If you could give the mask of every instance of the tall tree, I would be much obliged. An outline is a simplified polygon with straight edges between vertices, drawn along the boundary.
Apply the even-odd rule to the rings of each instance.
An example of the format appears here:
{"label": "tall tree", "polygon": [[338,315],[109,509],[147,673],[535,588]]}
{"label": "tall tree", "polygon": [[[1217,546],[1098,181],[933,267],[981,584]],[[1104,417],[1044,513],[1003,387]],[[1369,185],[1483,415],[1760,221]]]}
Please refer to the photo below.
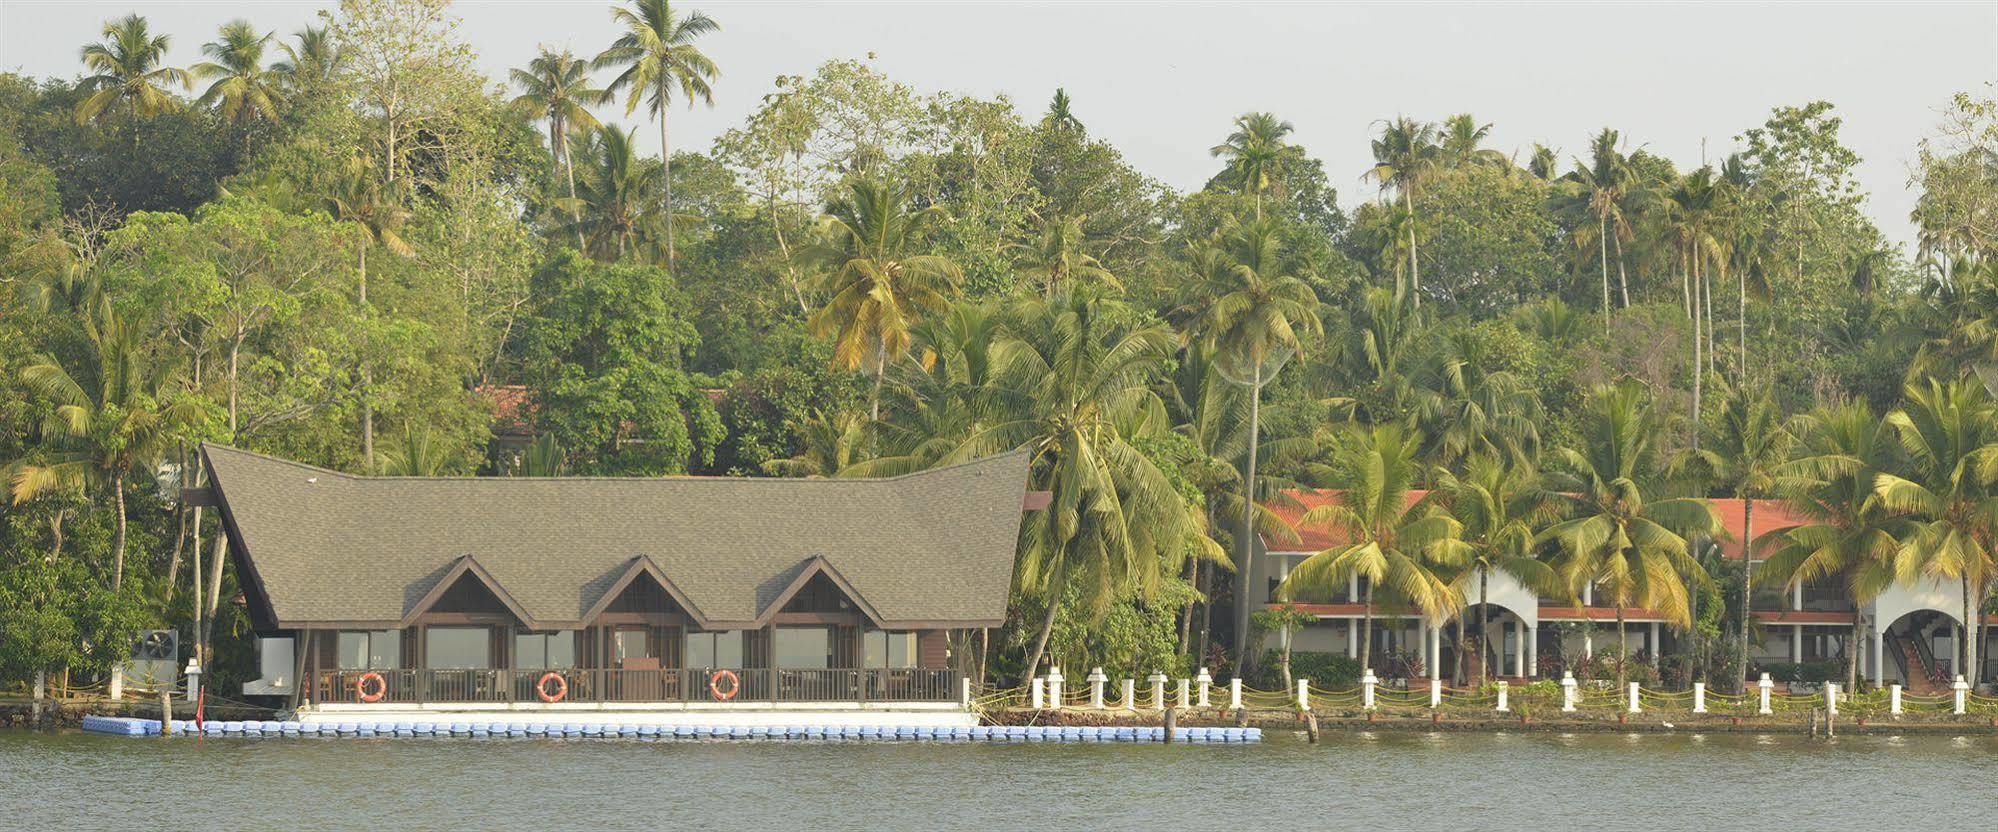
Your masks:
{"label": "tall tree", "polygon": [[1438,149],[1442,165],[1449,167],[1508,167],[1512,163],[1502,152],[1481,146],[1493,127],[1490,123],[1479,124],[1471,113],[1460,113],[1446,118],[1438,131],[1439,138]]}
{"label": "tall tree", "polygon": [[308,27],[294,33],[295,43],[279,43],[285,58],[270,65],[270,72],[283,80],[290,91],[297,92],[330,83],[336,78],[342,63],[341,52],[327,27]]}
{"label": "tall tree", "polygon": [[[1596,222],[1593,234],[1577,233],[1575,240],[1585,245],[1592,237],[1597,247],[1601,272],[1602,306],[1605,330],[1608,330],[1611,298],[1609,273],[1610,247],[1615,246],[1621,308],[1631,304],[1623,244],[1633,238],[1632,204],[1646,193],[1637,175],[1619,148],[1620,134],[1606,127],[1592,139],[1590,161],[1576,160],[1572,171],[1564,177],[1556,193],[1557,211],[1565,207],[1572,214],[1592,215]],[[1586,230],[1588,226],[1577,223],[1578,230]]]}
{"label": "tall tree", "polygon": [[716,65],[693,43],[702,36],[719,30],[719,25],[699,10],[679,15],[667,0],[630,0],[630,6],[612,8],[612,19],[626,31],[592,62],[596,68],[626,67],[606,88],[608,93],[627,92],[626,114],[634,113],[642,100],[658,123],[661,143],[663,211],[668,269],[675,265],[668,112],[676,94],[692,102],[713,103],[711,83],[720,73]]}
{"label": "tall tree", "polygon": [[900,186],[880,181],[858,180],[851,184],[846,198],[835,201],[819,222],[818,239],[807,255],[828,269],[820,290],[828,300],[807,322],[814,334],[834,337],[834,364],[848,371],[866,366],[874,379],[869,406],[870,419],[879,420],[881,386],[890,362],[909,350],[911,327],[923,312],[941,312],[963,276],[958,266],[948,257],[918,251],[929,243],[925,233],[945,217],[939,207],[913,209]]}
{"label": "tall tree", "polygon": [[[394,254],[409,256],[415,251],[400,233],[411,215],[392,191],[377,178],[373,164],[367,156],[352,156],[335,179],[332,191],[326,198],[326,206],[334,218],[353,227],[359,239],[356,247],[358,260],[356,303],[361,321],[363,350],[360,359],[361,387],[360,391],[362,452],[367,468],[372,471],[375,465],[373,381],[372,359],[367,353],[368,330],[373,319],[368,293],[368,250],[377,244]],[[232,417],[231,432],[237,430]]]}
{"label": "tall tree", "polygon": [[1225,159],[1227,165],[1222,174],[1223,181],[1251,196],[1256,219],[1262,219],[1265,193],[1282,186],[1278,174],[1287,157],[1298,155],[1297,149],[1284,140],[1295,129],[1292,124],[1266,112],[1243,114],[1234,121],[1236,128],[1224,142],[1209,149],[1212,156]]}
{"label": "tall tree", "polygon": [[190,72],[196,79],[213,81],[198,100],[204,106],[216,106],[223,121],[241,128],[255,121],[268,121],[276,118],[281,97],[278,85],[279,78],[264,65],[264,54],[273,36],[270,32],[259,34],[246,20],[234,20],[220,28],[218,39],[203,45],[202,50],[211,60],[191,66]]}
{"label": "tall tree", "polygon": [[1016,255],[1018,271],[1024,276],[1042,285],[1044,296],[1052,297],[1061,286],[1080,280],[1099,282],[1120,290],[1122,285],[1097,258],[1085,250],[1086,235],[1083,229],[1088,217],[1054,215],[1042,219],[1038,236],[1030,242],[1011,246]]}
{"label": "tall tree", "polygon": [[[1405,117],[1397,117],[1394,121],[1384,123],[1380,137],[1371,142],[1375,164],[1364,175],[1376,181],[1384,193],[1391,189],[1397,191],[1407,212],[1413,217],[1415,192],[1440,166],[1441,151],[1436,142],[1436,126]],[[1420,275],[1414,224],[1407,226],[1409,275],[1408,288],[1416,309],[1420,306]]]}
{"label": "tall tree", "polygon": [[1486,642],[1490,627],[1489,582],[1493,574],[1504,574],[1543,597],[1559,597],[1564,591],[1557,574],[1539,557],[1538,532],[1557,518],[1553,498],[1541,488],[1539,472],[1521,460],[1481,454],[1470,459],[1461,478],[1446,471],[1438,473],[1438,489],[1448,497],[1450,513],[1462,524],[1460,536],[1469,552],[1466,565],[1477,581],[1480,618],[1477,631],[1480,656],[1477,685],[1485,684],[1488,666],[1500,656]]}
{"label": "tall tree", "polygon": [[75,116],[79,123],[102,120],[122,106],[132,122],[134,147],[139,142],[135,124],[139,119],[175,110],[180,104],[168,89],[171,85],[190,90],[192,81],[186,70],[163,65],[170,42],[169,35],[152,35],[146,18],[135,13],[105,24],[101,32],[105,40],[82,47],[81,60],[92,73],[78,83],[79,90],[90,94],[76,105]]}
{"label": "tall tree", "polygon": [[[577,223],[581,222],[573,160],[570,151],[570,138],[576,131],[596,130],[601,125],[587,108],[610,101],[610,93],[593,86],[589,77],[589,63],[565,51],[559,53],[544,49],[523,69],[510,70],[511,82],[523,91],[514,104],[534,114],[537,119],[547,121],[549,146],[553,162],[562,169],[566,177],[572,217]],[[577,245],[584,246],[581,229],[577,228]]]}
{"label": "tall tree", "polygon": [[[1751,622],[1750,605],[1754,561],[1747,555],[1754,540],[1754,501],[1776,496],[1795,438],[1766,392],[1737,387],[1725,392],[1713,446],[1689,451],[1678,467],[1720,492],[1716,495],[1742,499],[1744,515],[1743,546],[1743,573],[1736,650],[1737,666],[1745,671]],[[1846,438],[1842,436],[1820,437],[1820,442]],[[1825,426],[1812,427],[1822,432]]]}

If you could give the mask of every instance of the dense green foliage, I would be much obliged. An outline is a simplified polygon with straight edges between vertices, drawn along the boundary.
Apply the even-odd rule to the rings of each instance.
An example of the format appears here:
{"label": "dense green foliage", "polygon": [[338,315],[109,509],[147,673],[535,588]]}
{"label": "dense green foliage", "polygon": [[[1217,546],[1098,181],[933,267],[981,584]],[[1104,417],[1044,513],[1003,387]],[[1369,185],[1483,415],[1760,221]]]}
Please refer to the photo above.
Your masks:
{"label": "dense green foliage", "polygon": [[[1215,177],[1192,193],[1162,186],[1087,129],[1087,105],[1057,91],[1044,114],[998,99],[924,91],[851,60],[780,78],[747,120],[705,147],[646,157],[632,141],[640,124],[601,123],[589,110],[618,100],[668,142],[667,118],[710,99],[717,20],[663,0],[616,6],[621,37],[597,55],[522,55],[509,90],[478,73],[446,0],[341,0],[316,27],[286,35],[228,22],[187,69],[138,15],[109,22],[74,79],[0,76],[0,463],[0,676],[102,669],[135,626],[206,620],[222,663],[240,662],[243,623],[212,515],[175,502],[180,488],[203,481],[191,449],[213,440],[357,473],[889,474],[1025,446],[1053,508],[1027,518],[1008,629],[954,653],[1009,677],[1052,662],[1140,675],[1232,661],[1242,534],[1293,535],[1275,514],[1252,507],[1295,485],[1357,490],[1363,498],[1311,516],[1367,542],[1322,558],[1300,584],[1380,576],[1383,604],[1452,615],[1467,606],[1457,580],[1478,563],[1621,606],[1662,606],[1714,642],[1741,631],[1737,613],[1692,612],[1695,598],[1730,598],[1692,552],[1713,531],[1700,497],[1844,495],[1839,511],[1885,527],[1895,571],[1968,577],[1965,605],[1982,603],[1997,572],[1998,412],[1968,372],[1998,363],[1998,111],[1988,87],[1958,97],[1918,155],[1920,250],[1903,252],[1870,223],[1832,105],[1777,106],[1719,166],[1690,169],[1604,129],[1571,158],[1542,146],[1517,167],[1470,115],[1382,122],[1368,171],[1329,171],[1269,112],[1214,126]],[[1838,444],[1788,416],[1854,401],[1886,414],[1896,440],[1864,482],[1825,456]],[[1381,192],[1348,213],[1332,183],[1361,173]],[[1730,650],[1702,648],[1692,676],[1731,666]],[[1767,579],[1863,573],[1848,564]]]}

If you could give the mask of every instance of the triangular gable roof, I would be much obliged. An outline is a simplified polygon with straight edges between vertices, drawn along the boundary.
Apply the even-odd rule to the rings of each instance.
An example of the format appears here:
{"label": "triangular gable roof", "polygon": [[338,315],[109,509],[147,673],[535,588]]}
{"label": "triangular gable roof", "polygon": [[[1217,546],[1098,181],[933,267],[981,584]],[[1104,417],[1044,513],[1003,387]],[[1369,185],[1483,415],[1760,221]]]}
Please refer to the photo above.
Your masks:
{"label": "triangular gable roof", "polygon": [[788,585],[767,603],[755,622],[754,627],[766,626],[815,576],[824,575],[878,627],[883,624],[883,618],[859,591],[823,556],[815,555],[809,560]]}
{"label": "triangular gable roof", "polygon": [[464,576],[468,574],[474,577],[521,622],[531,628],[535,627],[535,620],[498,582],[478,561],[474,556],[468,554],[458,558],[446,572],[404,615],[399,626],[404,627],[412,626],[420,615],[428,611]]}
{"label": "triangular gable roof", "polygon": [[711,623],[649,556],[639,555],[634,557],[627,568],[583,615],[581,621],[586,626],[595,621],[639,576],[650,575],[662,588],[686,613],[695,624],[703,629],[712,629]]}

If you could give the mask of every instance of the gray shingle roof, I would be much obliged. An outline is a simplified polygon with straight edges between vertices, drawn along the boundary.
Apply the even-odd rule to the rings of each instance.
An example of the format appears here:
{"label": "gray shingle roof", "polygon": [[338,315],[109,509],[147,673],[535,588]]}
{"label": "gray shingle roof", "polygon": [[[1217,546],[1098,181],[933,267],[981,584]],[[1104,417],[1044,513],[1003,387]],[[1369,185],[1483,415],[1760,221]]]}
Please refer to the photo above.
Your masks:
{"label": "gray shingle roof", "polygon": [[887,626],[990,626],[1004,618],[1027,479],[1027,454],[1019,451],[901,477],[869,480],[696,478],[419,478],[355,476],[212,444],[204,449],[227,515],[277,625],[399,621],[462,559],[469,555],[540,627],[575,626],[641,555],[651,560],[710,624],[744,626],[759,619],[777,596],[820,557]]}

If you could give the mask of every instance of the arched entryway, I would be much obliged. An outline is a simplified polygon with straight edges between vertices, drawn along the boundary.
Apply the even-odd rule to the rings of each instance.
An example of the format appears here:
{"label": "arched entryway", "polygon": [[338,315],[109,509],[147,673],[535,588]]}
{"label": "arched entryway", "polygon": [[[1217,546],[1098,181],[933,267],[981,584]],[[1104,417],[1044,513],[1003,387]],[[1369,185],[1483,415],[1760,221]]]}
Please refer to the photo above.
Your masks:
{"label": "arched entryway", "polygon": [[1444,657],[1448,676],[1460,684],[1473,683],[1480,679],[1519,679],[1537,676],[1537,621],[1506,605],[1494,603],[1481,604],[1473,603],[1458,616],[1444,624]]}
{"label": "arched entryway", "polygon": [[1926,608],[1907,612],[1875,631],[1875,661],[1873,667],[1876,686],[1899,682],[1912,694],[1929,694],[1947,691],[1957,669],[1962,633],[1959,618],[1945,610]]}

